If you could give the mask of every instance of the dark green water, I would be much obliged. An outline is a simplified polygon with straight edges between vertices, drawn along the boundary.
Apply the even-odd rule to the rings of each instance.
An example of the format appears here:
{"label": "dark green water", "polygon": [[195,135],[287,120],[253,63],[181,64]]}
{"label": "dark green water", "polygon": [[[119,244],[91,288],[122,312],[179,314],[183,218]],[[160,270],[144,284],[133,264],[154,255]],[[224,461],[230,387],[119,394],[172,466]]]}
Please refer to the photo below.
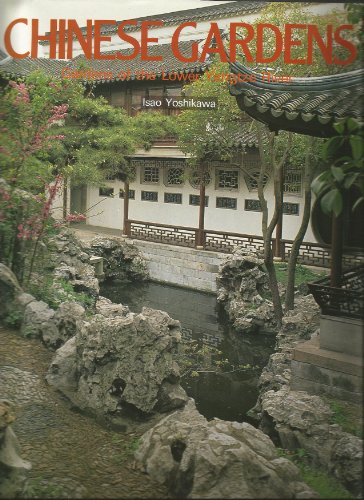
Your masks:
{"label": "dark green water", "polygon": [[[249,421],[246,413],[256,402],[258,394],[257,381],[263,367],[267,364],[269,356],[274,350],[274,337],[264,335],[247,335],[237,334],[228,324],[222,313],[218,314],[216,297],[209,294],[151,282],[140,284],[130,283],[104,282],[99,293],[117,303],[127,304],[132,312],[140,312],[144,306],[165,311],[173,318],[181,322],[183,340],[190,346],[198,344],[200,350],[205,346],[206,355],[202,364],[202,369],[198,376],[191,376],[186,368],[181,384],[189,395],[195,399],[199,411],[207,418],[217,417],[226,420]],[[194,366],[196,356],[189,356]],[[221,369],[217,365],[221,360],[223,364]],[[221,354],[215,354],[214,349],[220,350]]]}

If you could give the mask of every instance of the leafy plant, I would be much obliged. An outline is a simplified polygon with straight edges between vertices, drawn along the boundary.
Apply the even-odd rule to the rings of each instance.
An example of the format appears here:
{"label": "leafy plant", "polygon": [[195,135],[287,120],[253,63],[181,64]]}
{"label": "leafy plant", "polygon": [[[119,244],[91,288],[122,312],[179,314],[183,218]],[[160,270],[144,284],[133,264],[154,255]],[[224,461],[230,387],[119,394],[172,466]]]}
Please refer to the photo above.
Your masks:
{"label": "leafy plant", "polygon": [[4,319],[4,323],[8,326],[12,328],[16,328],[19,327],[21,322],[22,316],[20,312],[21,311],[13,310],[15,311],[10,311]]}
{"label": "leafy plant", "polygon": [[114,444],[120,445],[119,451],[113,455],[113,459],[117,464],[121,464],[127,460],[131,459],[136,451],[140,445],[140,437],[133,437],[130,441],[126,442],[124,436],[120,437],[116,435],[111,438]]}
{"label": "leafy plant", "polygon": [[28,291],[34,295],[39,300],[46,302],[51,308],[56,309],[60,306],[62,302],[76,302],[83,306],[85,309],[89,309],[93,307],[94,301],[92,297],[83,292],[76,292],[71,283],[63,279],[54,279],[49,275],[40,283],[34,283],[28,287]]}
{"label": "leafy plant", "polygon": [[322,157],[328,168],[314,179],[312,186],[314,193],[321,198],[321,206],[323,211],[327,214],[333,213],[337,216],[342,213],[344,206],[346,193],[355,185],[359,190],[360,194],[357,199],[352,208],[354,211],[364,200],[364,132],[362,124],[350,117],[347,121],[338,123],[334,127],[338,134],[330,139],[323,145]]}
{"label": "leafy plant", "polygon": [[70,498],[70,496],[61,485],[53,484],[47,479],[40,477],[32,478],[28,480],[25,490],[23,494],[24,498]]}
{"label": "leafy plant", "polygon": [[325,398],[331,409],[333,413],[331,419],[331,423],[337,424],[341,426],[344,431],[354,435],[360,438],[363,438],[363,433],[362,420],[363,420],[361,407],[352,403]]}

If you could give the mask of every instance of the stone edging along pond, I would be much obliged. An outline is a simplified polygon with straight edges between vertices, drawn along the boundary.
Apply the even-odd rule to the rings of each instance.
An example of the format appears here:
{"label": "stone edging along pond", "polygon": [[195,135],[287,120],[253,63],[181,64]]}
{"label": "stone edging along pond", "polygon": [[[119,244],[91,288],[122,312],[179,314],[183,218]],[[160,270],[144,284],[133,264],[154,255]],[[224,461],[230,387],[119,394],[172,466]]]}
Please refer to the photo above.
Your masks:
{"label": "stone edging along pond", "polygon": [[[75,302],[63,302],[56,311],[22,291],[10,270],[0,264],[0,286],[3,316],[16,309],[21,317],[21,330],[24,334],[40,338],[49,348],[57,349],[46,379],[78,406],[123,422],[130,418],[151,418],[151,425],[159,420],[143,437],[136,456],[142,468],[155,479],[168,486],[172,495],[215,497],[219,495],[226,498],[254,498],[259,490],[259,497],[265,491],[275,498],[314,498],[318,495],[302,482],[297,468],[286,458],[281,457],[266,434],[248,424],[239,424],[215,419],[209,422],[198,413],[193,402],[179,385],[179,370],[173,359],[181,337],[179,322],[172,319],[166,313],[145,308],[140,314],[130,313],[128,308],[98,296],[98,283],[88,262],[90,253],[70,234],[61,234],[56,240],[54,273],[73,283],[78,290],[88,293],[94,298],[94,309],[91,313]],[[359,486],[356,473],[360,459],[358,452],[359,439],[344,432],[337,426],[329,424],[330,410],[320,398],[303,393],[289,391],[289,348],[297,339],[297,335],[286,335],[297,327],[297,318],[293,315],[284,324],[278,338],[278,351],[273,355],[261,378],[261,393],[255,412],[259,417],[261,427],[272,437],[288,448],[297,447],[308,449],[315,458],[317,465],[324,466],[354,492]],[[109,253],[119,252],[112,273],[125,253],[112,238],[107,245]],[[137,269],[143,276],[143,262],[134,249],[128,263],[129,273],[133,265],[131,261],[137,259]],[[307,300],[302,306],[307,309]]]}

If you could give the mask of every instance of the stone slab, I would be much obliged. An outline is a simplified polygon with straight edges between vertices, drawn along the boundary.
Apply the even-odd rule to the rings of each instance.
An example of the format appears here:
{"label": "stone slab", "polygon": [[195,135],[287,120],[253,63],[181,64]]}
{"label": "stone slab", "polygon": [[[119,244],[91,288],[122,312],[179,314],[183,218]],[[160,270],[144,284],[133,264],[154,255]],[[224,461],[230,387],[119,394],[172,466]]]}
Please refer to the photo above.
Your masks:
{"label": "stone slab", "polygon": [[346,353],[354,356],[363,352],[363,330],[364,324],[363,320],[352,318],[338,317],[327,315],[321,315],[320,322],[320,346],[325,349]]}
{"label": "stone slab", "polygon": [[362,376],[363,370],[363,360],[361,354],[361,352],[356,356],[320,348],[319,335],[306,342],[297,345],[293,351],[293,360],[314,364],[321,367],[357,376]]}

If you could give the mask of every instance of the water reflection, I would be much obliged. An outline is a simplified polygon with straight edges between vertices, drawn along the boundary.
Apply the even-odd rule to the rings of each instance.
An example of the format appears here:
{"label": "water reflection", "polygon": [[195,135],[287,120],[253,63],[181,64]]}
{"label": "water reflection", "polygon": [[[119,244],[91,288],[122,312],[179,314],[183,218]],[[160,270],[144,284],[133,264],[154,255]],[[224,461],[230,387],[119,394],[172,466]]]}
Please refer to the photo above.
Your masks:
{"label": "water reflection", "polygon": [[186,376],[182,378],[182,384],[189,395],[195,399],[200,412],[208,418],[216,417],[228,420],[249,421],[245,413],[255,404],[257,397],[257,380],[261,370],[268,360],[269,356],[273,352],[274,341],[273,337],[261,335],[247,336],[238,335],[228,324],[225,315],[218,311],[215,295],[150,282],[140,284],[130,283],[104,282],[101,287],[100,293],[114,302],[128,305],[131,311],[140,312],[143,306],[166,311],[173,318],[181,322],[183,340],[187,342],[196,341],[201,345],[205,344],[222,352],[221,358],[229,360],[224,369],[227,373],[216,372],[200,373],[198,377]]}

